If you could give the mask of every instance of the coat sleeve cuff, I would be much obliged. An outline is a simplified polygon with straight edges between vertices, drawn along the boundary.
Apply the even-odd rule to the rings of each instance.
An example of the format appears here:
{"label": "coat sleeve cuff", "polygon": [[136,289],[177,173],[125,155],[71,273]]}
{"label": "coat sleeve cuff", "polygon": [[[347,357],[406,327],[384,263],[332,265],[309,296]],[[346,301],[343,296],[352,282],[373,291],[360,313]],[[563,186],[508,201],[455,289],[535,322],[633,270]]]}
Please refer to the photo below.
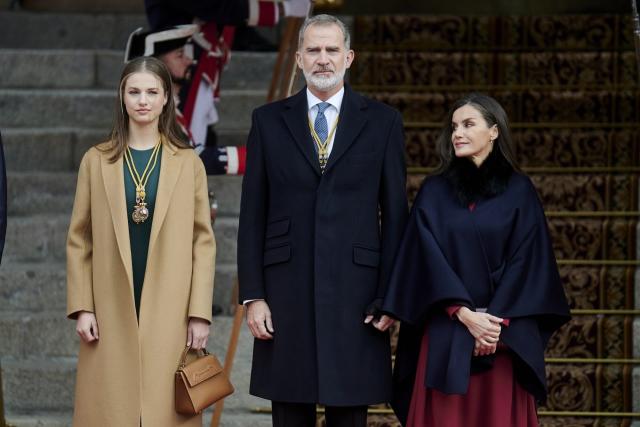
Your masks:
{"label": "coat sleeve cuff", "polygon": [[446,311],[448,315],[451,319],[454,319],[455,313],[464,306],[460,305],[451,305],[446,308]]}

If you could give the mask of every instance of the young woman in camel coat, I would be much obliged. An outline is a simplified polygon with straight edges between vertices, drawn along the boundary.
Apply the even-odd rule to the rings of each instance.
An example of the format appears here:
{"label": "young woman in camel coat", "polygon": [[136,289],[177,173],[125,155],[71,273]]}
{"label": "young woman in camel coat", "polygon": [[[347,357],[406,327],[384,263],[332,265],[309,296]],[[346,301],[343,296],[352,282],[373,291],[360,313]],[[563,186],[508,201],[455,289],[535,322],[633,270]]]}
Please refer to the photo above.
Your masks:
{"label": "young woman in camel coat", "polygon": [[[80,166],[75,200],[67,242],[68,316],[76,320],[80,344],[73,425],[77,427],[166,427],[181,426],[202,427],[201,416],[186,417],[176,413],[174,407],[174,373],[186,343],[197,349],[206,346],[211,318],[215,249],[215,242],[210,222],[206,176],[201,160],[181,139],[175,120],[172,87],[169,72],[159,60],[146,57],[132,61],[125,66],[120,83],[115,123],[111,141],[93,147],[85,155]],[[134,159],[151,154],[158,143],[158,155],[147,185],[146,200],[149,206],[149,218],[141,224],[132,221],[131,185],[133,173],[124,159],[127,149]],[[140,175],[148,161],[143,159],[141,165],[134,163]],[[141,226],[147,226],[146,234],[140,234]]]}

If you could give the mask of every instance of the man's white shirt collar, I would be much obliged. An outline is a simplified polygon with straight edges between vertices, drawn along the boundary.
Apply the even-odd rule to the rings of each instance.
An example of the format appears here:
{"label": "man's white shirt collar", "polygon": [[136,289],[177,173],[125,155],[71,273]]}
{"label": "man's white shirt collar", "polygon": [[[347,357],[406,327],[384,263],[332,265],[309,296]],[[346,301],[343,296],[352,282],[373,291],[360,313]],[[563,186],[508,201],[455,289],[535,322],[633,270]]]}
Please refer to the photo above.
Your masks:
{"label": "man's white shirt collar", "polygon": [[331,104],[336,110],[338,112],[340,111],[341,105],[344,95],[344,85],[336,94],[331,97],[326,101],[323,101],[318,98],[307,88],[306,90],[308,105],[309,110],[318,104],[322,102],[327,102]]}

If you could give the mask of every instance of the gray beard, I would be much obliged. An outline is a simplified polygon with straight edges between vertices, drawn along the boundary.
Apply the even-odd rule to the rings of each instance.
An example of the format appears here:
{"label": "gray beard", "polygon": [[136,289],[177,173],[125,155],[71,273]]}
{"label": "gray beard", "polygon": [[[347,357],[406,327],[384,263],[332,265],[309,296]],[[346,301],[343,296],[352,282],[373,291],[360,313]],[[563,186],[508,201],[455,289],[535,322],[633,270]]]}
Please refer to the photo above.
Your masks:
{"label": "gray beard", "polygon": [[332,89],[338,86],[343,81],[346,70],[346,67],[339,72],[335,72],[329,77],[322,77],[314,75],[313,72],[309,72],[303,71],[307,85],[312,87],[321,91],[327,91]]}

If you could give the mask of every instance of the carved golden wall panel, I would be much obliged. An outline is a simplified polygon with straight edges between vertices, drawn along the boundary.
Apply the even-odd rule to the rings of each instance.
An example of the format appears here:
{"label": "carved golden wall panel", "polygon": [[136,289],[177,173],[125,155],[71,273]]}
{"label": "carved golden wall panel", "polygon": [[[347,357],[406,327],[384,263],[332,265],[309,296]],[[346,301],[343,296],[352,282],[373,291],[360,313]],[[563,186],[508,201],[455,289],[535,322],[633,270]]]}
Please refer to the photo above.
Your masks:
{"label": "carved golden wall panel", "polygon": [[552,336],[545,357],[556,358],[628,358],[632,356],[630,346],[632,335],[630,324],[632,318],[623,316],[574,315],[569,323],[565,325]]}
{"label": "carved golden wall panel", "polygon": [[634,305],[633,299],[635,267],[595,266],[561,265],[558,270],[571,308],[584,310],[603,309],[632,309]]}
{"label": "carved golden wall panel", "polygon": [[607,210],[607,181],[606,177],[602,175],[576,174],[568,174],[564,175],[532,175],[531,179],[537,190],[546,211],[561,211],[565,210],[578,211],[602,211]]}
{"label": "carved golden wall panel", "polygon": [[603,304],[600,291],[606,276],[606,268],[594,266],[584,266],[564,265],[559,267],[559,272],[567,298],[572,309],[597,309],[602,308]]}
{"label": "carved golden wall panel", "polygon": [[559,417],[555,418],[543,416],[539,418],[540,427],[629,427],[632,422],[628,419],[622,418],[588,417],[577,418],[571,417]]}
{"label": "carved golden wall panel", "polygon": [[626,174],[611,175],[607,174],[531,174],[530,176],[540,196],[546,211],[637,211],[637,178]]}
{"label": "carved golden wall panel", "polygon": [[517,158],[522,166],[592,167],[625,167],[638,165],[638,128],[616,129],[604,128],[544,129],[527,128],[514,130],[513,135]]}
{"label": "carved golden wall panel", "polygon": [[350,71],[350,82],[357,88],[365,89],[372,85],[387,89],[391,86],[423,88],[427,87],[460,86],[478,87],[479,91],[488,86],[548,86],[599,87],[619,85],[630,86],[637,84],[637,66],[633,52],[528,52],[524,53],[502,52],[485,53],[463,52],[403,52],[392,49],[388,52],[359,51]]}
{"label": "carved golden wall panel", "polygon": [[397,50],[451,50],[455,51],[474,50],[579,50],[592,51],[625,49],[629,50],[633,48],[631,21],[627,16],[603,15],[503,16],[499,17],[483,16],[464,17],[460,16],[357,16],[354,22],[355,44],[367,49],[372,47],[384,50],[391,48]]}
{"label": "carved golden wall panel", "polygon": [[[606,128],[513,128],[512,133],[516,157],[521,167],[627,167],[640,165],[638,143],[638,135],[640,129],[634,127],[620,129]],[[435,167],[439,160],[435,143],[440,133],[440,126],[432,127],[410,128],[405,129],[405,150],[408,167]]]}
{"label": "carved golden wall panel", "polygon": [[545,410],[584,411],[594,411],[596,406],[596,364],[581,364],[572,366],[560,365],[553,365],[547,366],[548,396],[546,404],[538,409]]}
{"label": "carved golden wall panel", "polygon": [[[545,208],[556,258],[561,260],[560,276],[572,310],[634,309],[635,266],[605,264],[614,261],[635,261],[638,200],[638,174],[628,168],[640,167],[640,95],[630,16],[598,15],[565,15],[561,16],[470,17],[452,16],[361,16],[355,18],[355,48],[358,55],[350,74],[350,82],[359,90],[398,109],[404,118],[407,166],[417,168],[432,168],[439,163],[435,145],[445,116],[453,102],[474,89],[494,96],[504,107],[511,121],[516,159],[527,169]],[[552,337],[547,353],[547,372],[550,389],[549,402],[540,410],[615,412],[632,412],[631,369],[638,365],[609,359],[632,359],[632,315],[616,313],[591,314],[575,312],[572,320]],[[541,427],[630,427],[631,417],[543,416],[540,420]],[[425,175],[415,173],[408,176],[407,191],[412,201]],[[608,360],[616,363],[558,363],[556,359],[568,358]],[[395,425],[379,416],[370,417],[369,426]],[[394,329],[392,339],[394,349],[398,331]],[[588,261],[584,265],[572,260]]]}
{"label": "carved golden wall panel", "polygon": [[[512,91],[502,90],[489,90],[485,92],[494,97],[501,103],[512,122],[545,123],[638,123],[638,92],[632,89],[608,90],[587,89],[581,90],[525,89]],[[402,113],[405,123],[410,122],[422,123],[426,122],[439,123],[443,120],[450,106],[469,91],[464,89],[449,89],[436,92],[395,93],[391,92],[368,92],[367,95],[397,109]]]}
{"label": "carved golden wall panel", "polygon": [[597,338],[598,324],[598,319],[593,316],[575,316],[569,323],[565,325],[552,336],[545,357],[598,358],[598,342]]}
{"label": "carved golden wall panel", "polygon": [[[638,182],[637,177],[623,174],[530,174],[530,178],[535,186],[546,212],[569,211],[587,212],[610,211],[636,211]],[[413,202],[426,174],[410,174],[407,180],[407,189],[410,201]]]}
{"label": "carved golden wall panel", "polygon": [[603,220],[596,218],[572,218],[550,217],[548,221],[551,238],[557,259],[601,260],[635,260],[635,237],[636,219],[611,219]]}
{"label": "carved golden wall panel", "polygon": [[621,364],[578,364],[574,365],[562,364],[547,364],[547,378],[549,390],[548,400],[544,406],[540,406],[538,410],[568,411],[626,412],[630,410],[631,391],[629,382],[625,381],[624,377],[629,374],[629,366]]}

